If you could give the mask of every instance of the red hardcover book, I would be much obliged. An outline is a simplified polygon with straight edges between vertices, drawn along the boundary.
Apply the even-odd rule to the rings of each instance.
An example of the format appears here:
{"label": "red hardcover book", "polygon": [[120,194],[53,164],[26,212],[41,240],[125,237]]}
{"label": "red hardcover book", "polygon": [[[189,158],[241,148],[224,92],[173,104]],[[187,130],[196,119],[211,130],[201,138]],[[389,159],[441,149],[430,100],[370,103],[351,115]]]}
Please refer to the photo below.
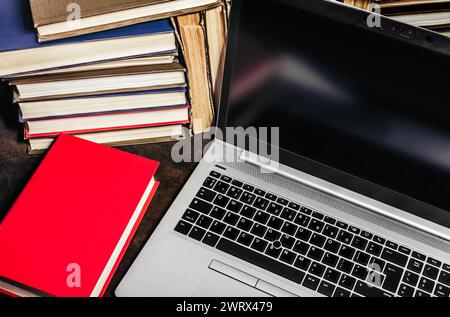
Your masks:
{"label": "red hardcover book", "polygon": [[159,184],[155,181],[154,176],[159,163],[124,152],[96,144],[67,135],[61,135],[57,140],[17,200],[0,225],[0,291],[11,295],[22,296],[45,296],[82,297],[103,295],[143,216]]}

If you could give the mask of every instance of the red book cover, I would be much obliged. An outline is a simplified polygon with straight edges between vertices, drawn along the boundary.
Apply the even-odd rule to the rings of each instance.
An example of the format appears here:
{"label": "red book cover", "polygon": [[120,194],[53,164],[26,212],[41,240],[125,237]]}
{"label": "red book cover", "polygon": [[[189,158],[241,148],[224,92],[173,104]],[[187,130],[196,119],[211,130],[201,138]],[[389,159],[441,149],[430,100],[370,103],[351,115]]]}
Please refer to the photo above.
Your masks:
{"label": "red book cover", "polygon": [[[103,295],[143,216],[158,186],[153,177],[159,164],[154,161],[63,134],[57,140],[17,200],[0,225],[0,281],[13,282],[26,289],[35,290],[51,296],[75,297],[98,296]],[[15,293],[3,287],[5,293]]]}

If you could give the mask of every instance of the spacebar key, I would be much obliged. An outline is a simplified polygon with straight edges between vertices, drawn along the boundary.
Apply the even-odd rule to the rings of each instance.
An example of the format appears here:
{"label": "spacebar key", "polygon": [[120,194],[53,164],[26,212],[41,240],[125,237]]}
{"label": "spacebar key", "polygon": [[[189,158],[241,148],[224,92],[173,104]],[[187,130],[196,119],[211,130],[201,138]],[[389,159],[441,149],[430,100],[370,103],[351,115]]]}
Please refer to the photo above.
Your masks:
{"label": "spacebar key", "polygon": [[305,273],[283,264],[268,257],[230,241],[222,238],[217,245],[216,248],[224,252],[239,258],[250,263],[274,273],[292,281],[299,284],[301,283],[305,275]]}

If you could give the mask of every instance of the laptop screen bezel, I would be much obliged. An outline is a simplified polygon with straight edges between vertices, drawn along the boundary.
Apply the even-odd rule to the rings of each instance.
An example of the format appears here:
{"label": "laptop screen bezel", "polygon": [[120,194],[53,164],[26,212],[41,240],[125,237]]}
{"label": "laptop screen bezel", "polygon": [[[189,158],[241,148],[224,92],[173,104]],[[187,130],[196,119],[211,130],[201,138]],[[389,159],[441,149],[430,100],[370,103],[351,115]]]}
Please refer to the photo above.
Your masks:
{"label": "laptop screen bezel", "polygon": [[[299,154],[295,154],[280,148],[279,153],[279,159],[281,164],[285,165],[370,198],[450,229],[450,212],[415,199],[360,178],[304,157]],[[218,110],[217,127],[222,131],[226,131],[229,102],[229,96],[231,85],[237,38],[239,31],[239,22],[241,18],[241,6],[243,2],[252,0],[234,0],[231,13],[227,49],[224,66],[224,76],[221,93],[220,105]],[[427,30],[406,25],[387,18],[381,17],[382,24],[387,26],[389,30],[376,28],[370,30],[374,32],[381,32],[385,35],[401,41],[405,41],[446,54],[450,54],[450,47],[448,38]],[[368,28],[365,22],[370,13],[339,4],[332,3],[328,1],[309,1],[299,0],[295,1],[271,0],[272,1],[286,2],[293,6],[332,18],[360,28]],[[397,30],[396,26],[408,30],[413,30],[414,38],[407,38],[392,31],[393,29]]]}

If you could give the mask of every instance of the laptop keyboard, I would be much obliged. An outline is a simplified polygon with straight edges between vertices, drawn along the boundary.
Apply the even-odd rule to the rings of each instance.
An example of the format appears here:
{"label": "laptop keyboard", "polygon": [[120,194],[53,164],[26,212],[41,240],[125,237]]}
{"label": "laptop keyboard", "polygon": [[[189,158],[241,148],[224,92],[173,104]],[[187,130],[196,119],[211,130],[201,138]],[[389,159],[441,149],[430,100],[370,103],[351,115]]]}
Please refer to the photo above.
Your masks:
{"label": "laptop keyboard", "polygon": [[307,288],[329,297],[391,297],[395,296],[408,297],[450,297],[450,265],[424,255],[409,248],[316,211],[215,171],[212,171],[177,225],[175,231],[283,277]]}

